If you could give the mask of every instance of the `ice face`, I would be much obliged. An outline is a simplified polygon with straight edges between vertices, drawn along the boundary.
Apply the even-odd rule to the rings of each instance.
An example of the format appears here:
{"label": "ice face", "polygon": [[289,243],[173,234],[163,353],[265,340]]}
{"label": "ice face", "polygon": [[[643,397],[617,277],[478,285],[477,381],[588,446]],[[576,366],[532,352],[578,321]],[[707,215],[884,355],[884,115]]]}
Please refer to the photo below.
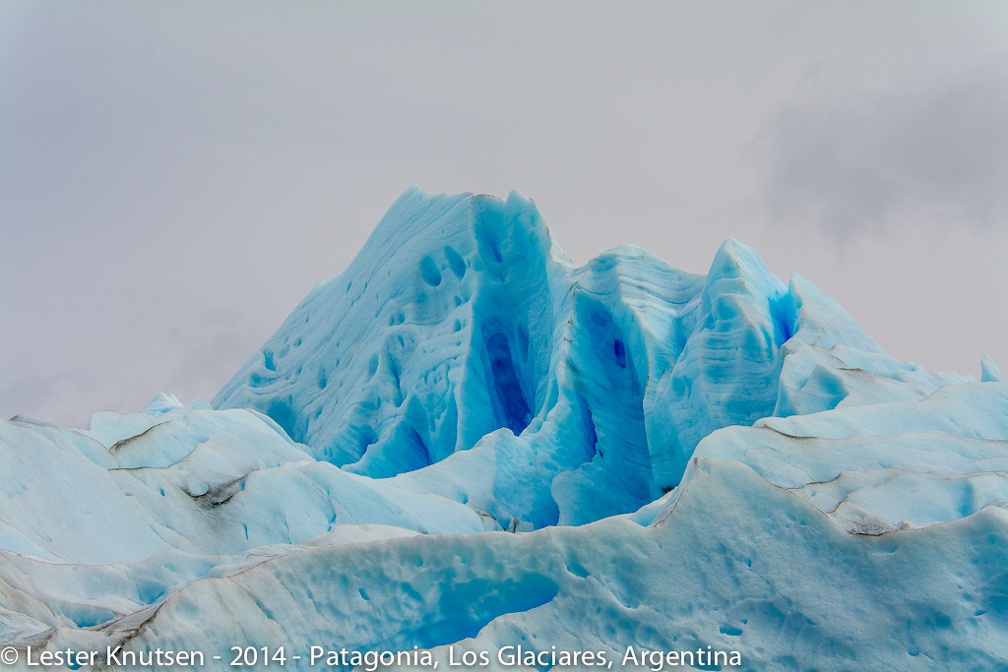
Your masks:
{"label": "ice face", "polygon": [[[400,481],[445,494],[490,513],[504,528],[583,523],[635,510],[678,484],[699,441],[725,426],[750,425],[764,417],[803,414],[859,404],[923,398],[950,381],[887,356],[839,306],[798,275],[786,284],[774,277],[751,248],[731,239],[719,249],[706,276],[684,274],[637,247],[622,246],[576,269],[560,251],[534,204],[515,192],[505,202],[490,196],[432,197],[412,188],[395,203],[347,271],[314,290],[213,401],[216,408],[255,408],[268,415],[314,456],[351,472],[379,478],[403,475]],[[471,450],[492,454],[492,464],[473,470],[478,458],[460,455]]]}
{"label": "ice face", "polygon": [[423,648],[447,666],[453,645],[491,655],[506,645],[603,651],[618,667],[627,647],[676,650],[710,647],[743,652],[743,669],[932,669],[935,664],[994,670],[1008,655],[1005,566],[1008,562],[1008,387],[988,357],[980,383],[891,358],[832,300],[799,275],[783,283],[743,244],[729,239],[717,252],[707,275],[688,275],[639,248],[623,245],[576,268],[559,249],[534,204],[523,196],[431,196],[414,187],[396,201],[346,272],[315,288],[210,404],[161,395],[139,414],[96,413],[87,432],[19,418],[0,423],[0,641],[20,647],[186,649],[226,654],[235,643],[301,650],[322,642],[379,650]]}

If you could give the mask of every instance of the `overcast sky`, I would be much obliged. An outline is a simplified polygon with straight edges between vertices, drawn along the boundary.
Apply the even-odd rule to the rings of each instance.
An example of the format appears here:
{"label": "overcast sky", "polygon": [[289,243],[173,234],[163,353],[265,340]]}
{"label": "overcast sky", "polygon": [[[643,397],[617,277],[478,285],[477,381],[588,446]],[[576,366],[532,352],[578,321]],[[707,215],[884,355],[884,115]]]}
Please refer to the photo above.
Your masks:
{"label": "overcast sky", "polygon": [[82,426],[92,410],[136,411],[162,389],[186,400],[214,394],[318,281],[338,275],[387,208],[413,182],[431,192],[523,193],[536,201],[563,249],[578,263],[623,242],[635,243],[688,271],[705,273],[721,240],[731,235],[754,247],[784,280],[796,270],[838,300],[895,357],[976,376],[987,352],[1008,372],[1008,2],[522,3],[5,2],[0,12],[0,413]]}

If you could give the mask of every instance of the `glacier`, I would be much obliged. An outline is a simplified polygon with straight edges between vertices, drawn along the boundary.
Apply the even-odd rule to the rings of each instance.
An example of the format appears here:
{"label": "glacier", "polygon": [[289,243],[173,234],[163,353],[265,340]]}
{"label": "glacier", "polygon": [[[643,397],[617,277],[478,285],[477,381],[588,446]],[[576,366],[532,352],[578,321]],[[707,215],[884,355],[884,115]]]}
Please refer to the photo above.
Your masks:
{"label": "glacier", "polygon": [[[748,246],[731,239],[720,246],[706,275],[686,274],[640,248],[624,245],[577,267],[558,247],[535,204],[524,196],[430,195],[413,186],[396,201],[344,273],[315,287],[211,402],[160,395],[138,414],[94,413],[86,431],[19,417],[0,423],[0,645],[13,647],[22,665],[31,650],[197,650],[223,656],[205,669],[225,669],[232,646],[282,647],[305,656],[284,665],[293,669],[341,669],[308,662],[309,647],[380,651],[426,650],[446,670],[457,651],[493,652],[485,669],[569,669],[561,665],[507,666],[494,653],[516,645],[535,651],[603,651],[616,669],[653,669],[653,664],[622,665],[627,647],[658,651],[712,649],[740,652],[742,670],[1008,670],[1008,385],[989,356],[981,362],[981,379],[928,369],[892,358],[834,301],[797,273],[783,283]],[[94,669],[129,669],[101,657]]]}

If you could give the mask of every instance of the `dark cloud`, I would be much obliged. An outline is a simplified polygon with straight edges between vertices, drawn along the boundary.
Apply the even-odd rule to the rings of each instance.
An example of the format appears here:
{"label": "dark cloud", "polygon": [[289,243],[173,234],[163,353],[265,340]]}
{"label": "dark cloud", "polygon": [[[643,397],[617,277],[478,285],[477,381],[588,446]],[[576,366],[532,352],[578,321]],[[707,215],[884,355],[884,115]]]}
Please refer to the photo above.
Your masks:
{"label": "dark cloud", "polygon": [[814,224],[838,236],[910,224],[965,225],[979,228],[1008,226],[1008,68],[986,68],[952,78],[938,78],[929,87],[910,90],[895,86],[884,94],[839,103],[822,101],[784,107],[762,137],[770,161],[764,191],[771,219],[784,223]]}

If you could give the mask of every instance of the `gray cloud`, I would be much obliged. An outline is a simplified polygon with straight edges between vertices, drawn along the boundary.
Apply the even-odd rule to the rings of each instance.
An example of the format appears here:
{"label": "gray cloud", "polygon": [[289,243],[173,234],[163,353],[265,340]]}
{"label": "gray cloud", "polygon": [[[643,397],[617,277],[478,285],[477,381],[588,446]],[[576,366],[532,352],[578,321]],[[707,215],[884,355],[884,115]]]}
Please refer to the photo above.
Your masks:
{"label": "gray cloud", "polygon": [[178,358],[176,369],[172,372],[166,371],[161,383],[161,391],[174,393],[185,401],[201,396],[210,399],[257,350],[261,343],[251,317],[243,313],[239,307],[227,307],[215,313],[201,316],[199,332],[191,332],[175,327],[167,335],[174,348],[187,354],[184,358]]}
{"label": "gray cloud", "polygon": [[12,365],[4,367],[0,389],[0,401],[17,400],[17,405],[2,403],[2,419],[23,414],[34,419],[70,426],[87,427],[90,411],[74,407],[73,400],[94,390],[96,381],[86,372],[78,370],[66,370],[54,375],[44,375],[22,370]]}
{"label": "gray cloud", "polygon": [[979,228],[1008,226],[1008,67],[979,69],[953,78],[945,77],[933,80],[930,86],[909,90],[897,86],[882,94],[839,103],[824,101],[783,107],[762,138],[770,162],[764,190],[771,219],[785,223],[814,224],[838,236],[908,225],[965,225]]}
{"label": "gray cloud", "polygon": [[[1006,319],[993,306],[1007,281],[1000,258],[1008,228],[991,226],[1004,202],[993,185],[1004,181],[1004,90],[1004,76],[974,71],[975,64],[1004,58],[1008,8],[984,2],[861,5],[776,1],[731,7],[713,3],[320,3],[147,3],[0,1],[0,294],[0,417],[23,413],[46,420],[83,423],[92,409],[136,410],[162,389],[185,400],[214,394],[317,281],[333,277],[349,263],[389,204],[413,181],[430,191],[507,193],[515,187],[536,200],[565,250],[579,263],[623,241],[641,245],[687,271],[704,272],[720,241],[731,235],[756,247],[781,276],[798,269],[836,297],[895,353],[931,366],[971,371],[986,350],[1005,368]],[[942,208],[975,224],[963,236],[932,226],[898,229],[842,250],[820,227],[767,227],[760,203],[765,188],[777,213],[800,222],[831,208],[833,220],[942,215]],[[774,160],[768,173],[752,171],[751,141],[773,117],[762,146]],[[963,152],[914,142],[942,125],[955,120],[938,136]],[[934,84],[881,96],[869,94],[892,81]],[[917,166],[928,151],[946,158],[932,174]],[[808,91],[824,86],[846,105],[826,105]],[[939,263],[950,280],[930,284]],[[939,298],[947,310],[937,319],[931,305]],[[804,101],[779,114],[781,101]]]}

